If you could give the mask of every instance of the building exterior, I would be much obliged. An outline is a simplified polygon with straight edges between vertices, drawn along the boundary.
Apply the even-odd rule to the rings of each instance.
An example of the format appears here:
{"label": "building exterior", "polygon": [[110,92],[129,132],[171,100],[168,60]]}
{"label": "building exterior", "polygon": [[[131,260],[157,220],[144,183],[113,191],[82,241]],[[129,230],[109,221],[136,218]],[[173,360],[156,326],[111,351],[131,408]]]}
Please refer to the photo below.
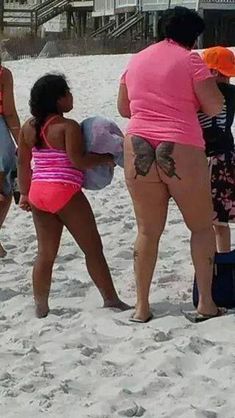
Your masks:
{"label": "building exterior", "polygon": [[[24,24],[20,27],[14,28],[6,26],[6,31],[12,33],[32,31],[32,27],[27,26],[27,19],[32,19],[29,12],[38,5],[44,5],[56,4],[51,9],[51,14],[39,24],[40,29],[39,33],[52,32],[58,33],[65,30],[75,22],[75,29],[80,37],[86,33],[87,16],[92,12],[95,30],[92,36],[106,36],[116,38],[124,35],[133,39],[145,38],[150,40],[157,38],[157,24],[160,14],[169,7],[173,7],[180,5],[197,10],[204,17],[206,24],[206,30],[203,39],[201,39],[201,45],[209,45],[217,43],[225,45],[235,45],[235,0],[84,0],[80,1],[70,0],[1,0],[0,17],[0,26],[3,26],[1,9],[22,10],[20,17]],[[65,6],[57,14],[53,13],[57,7],[61,2]],[[17,27],[17,19],[8,12],[7,22],[16,20]],[[66,12],[66,5],[70,5],[73,9],[73,14]]]}
{"label": "building exterior", "polygon": [[93,10],[93,0],[0,0],[1,4],[0,13],[0,30],[4,29],[4,33],[11,33],[15,34],[28,32],[40,34],[42,35],[46,33],[58,33],[69,30],[74,26],[74,30],[80,34],[84,34],[86,30],[87,15]]}
{"label": "building exterior", "polygon": [[[235,0],[94,0],[93,16],[99,16],[102,25],[104,22],[104,16],[106,25],[109,19],[115,19],[116,27],[123,26],[123,34],[132,29],[132,33],[137,34],[130,25],[125,25],[124,21],[130,19],[131,16],[140,14],[144,16],[144,23],[140,28],[144,37],[155,39],[157,36],[157,24],[159,17],[163,11],[170,7],[183,6],[196,10],[205,18],[207,28],[205,32],[204,37],[201,41],[205,45],[210,45],[214,43],[221,43],[225,45],[235,45]],[[138,18],[132,19],[134,27],[138,22]]]}

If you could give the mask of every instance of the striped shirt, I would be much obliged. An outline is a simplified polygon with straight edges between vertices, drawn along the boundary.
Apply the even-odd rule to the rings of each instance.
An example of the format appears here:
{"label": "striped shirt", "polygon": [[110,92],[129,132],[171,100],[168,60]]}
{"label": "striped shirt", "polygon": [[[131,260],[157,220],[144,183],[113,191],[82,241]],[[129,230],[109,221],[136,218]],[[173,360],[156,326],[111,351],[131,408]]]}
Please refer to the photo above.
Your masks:
{"label": "striped shirt", "polygon": [[234,150],[234,140],[231,129],[233,123],[235,112],[235,86],[230,84],[224,83],[218,83],[219,88],[224,97],[224,105],[222,110],[220,114],[214,117],[208,116],[201,112],[198,113],[199,122],[203,131],[203,135],[206,145],[206,152],[207,156],[217,155],[232,151]]}
{"label": "striped shirt", "polygon": [[42,129],[41,134],[48,148],[38,148],[34,147],[32,151],[33,161],[33,165],[32,182],[40,181],[57,183],[70,184],[82,187],[84,179],[84,173],[74,167],[67,154],[66,151],[57,149],[51,147],[46,138],[45,131],[49,124],[55,117],[49,119]]}
{"label": "striped shirt", "polygon": [[[223,108],[219,115],[217,115],[216,119],[216,123],[217,127],[221,129],[225,132],[226,125],[227,111],[227,106],[225,102]],[[198,116],[200,124],[202,129],[212,128],[213,124],[213,118],[201,112],[198,112]]]}

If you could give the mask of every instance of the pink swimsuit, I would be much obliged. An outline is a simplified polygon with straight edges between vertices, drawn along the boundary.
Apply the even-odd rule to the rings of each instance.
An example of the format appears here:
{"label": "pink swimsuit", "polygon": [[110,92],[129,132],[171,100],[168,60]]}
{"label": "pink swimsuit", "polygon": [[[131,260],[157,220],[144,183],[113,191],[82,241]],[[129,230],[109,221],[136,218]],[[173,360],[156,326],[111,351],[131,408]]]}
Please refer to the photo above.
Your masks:
{"label": "pink swimsuit", "polygon": [[48,126],[58,115],[49,119],[41,130],[41,135],[47,147],[48,148],[33,148],[33,163],[34,161],[32,180],[29,195],[29,202],[39,210],[55,214],[64,208],[74,195],[80,191],[82,187],[84,176],[82,172],[73,167],[72,163],[68,157],[66,151],[53,148],[48,142],[45,133]]}

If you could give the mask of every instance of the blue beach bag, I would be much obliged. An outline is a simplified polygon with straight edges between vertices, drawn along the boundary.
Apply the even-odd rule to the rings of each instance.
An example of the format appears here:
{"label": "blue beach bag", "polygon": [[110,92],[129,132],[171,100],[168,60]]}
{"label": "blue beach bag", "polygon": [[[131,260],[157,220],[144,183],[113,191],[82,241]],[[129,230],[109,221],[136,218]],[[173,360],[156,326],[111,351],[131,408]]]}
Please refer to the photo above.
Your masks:
{"label": "blue beach bag", "polygon": [[[81,128],[87,152],[91,152],[101,154],[108,153],[113,155],[115,163],[121,167],[124,167],[123,154],[123,134],[115,122],[111,119],[100,116],[88,118],[82,121]],[[114,173],[114,169],[106,165],[102,165],[85,171],[84,176],[84,188],[90,190],[98,190],[102,189],[110,184],[113,178]]]}
{"label": "blue beach bag", "polygon": [[[235,250],[227,253],[216,253],[215,257],[213,278],[212,287],[212,293],[213,299],[215,303],[218,307],[224,307],[228,309],[235,308]],[[193,303],[196,308],[198,304],[198,290],[195,277],[193,291]]]}

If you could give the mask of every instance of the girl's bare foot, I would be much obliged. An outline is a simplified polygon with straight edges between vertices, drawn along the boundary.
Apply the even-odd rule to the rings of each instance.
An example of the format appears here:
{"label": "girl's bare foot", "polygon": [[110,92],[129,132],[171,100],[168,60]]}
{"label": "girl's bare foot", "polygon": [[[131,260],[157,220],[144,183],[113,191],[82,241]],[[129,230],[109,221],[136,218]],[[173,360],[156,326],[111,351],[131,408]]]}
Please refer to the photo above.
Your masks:
{"label": "girl's bare foot", "polygon": [[105,300],[104,303],[103,307],[106,308],[115,308],[119,310],[124,311],[132,309],[133,308],[119,299],[114,299],[116,300]]}
{"label": "girl's bare foot", "polygon": [[43,318],[47,317],[48,314],[50,310],[49,309],[48,302],[46,301],[35,301],[35,311],[37,318]]}
{"label": "girl's bare foot", "polygon": [[7,252],[3,247],[1,243],[0,244],[0,258],[4,258],[7,254]]}

